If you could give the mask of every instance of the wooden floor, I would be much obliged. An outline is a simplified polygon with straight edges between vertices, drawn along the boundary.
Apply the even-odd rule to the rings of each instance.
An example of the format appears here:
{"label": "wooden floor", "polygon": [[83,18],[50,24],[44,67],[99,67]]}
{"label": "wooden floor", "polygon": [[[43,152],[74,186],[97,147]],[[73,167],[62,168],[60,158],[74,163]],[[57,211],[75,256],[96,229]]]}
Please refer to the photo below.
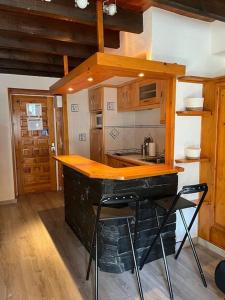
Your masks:
{"label": "wooden floor", "polygon": [[[64,222],[63,207],[63,196],[59,193],[42,193],[22,197],[16,205],[0,206],[0,300],[8,299],[13,300],[90,300],[94,299],[94,281],[85,282],[85,274],[88,258],[87,252]],[[169,257],[169,262],[174,289],[175,299],[190,300],[203,300],[224,299],[224,297],[215,286],[213,278],[214,269],[221,258],[198,245],[198,251],[209,286],[207,290],[203,287],[197,271],[189,248],[184,249],[179,260],[175,261],[173,257]],[[134,300],[139,299],[137,292],[135,277],[129,272],[119,275],[100,272],[100,300]],[[168,300],[168,294],[162,260],[146,265],[141,273],[145,300]]]}

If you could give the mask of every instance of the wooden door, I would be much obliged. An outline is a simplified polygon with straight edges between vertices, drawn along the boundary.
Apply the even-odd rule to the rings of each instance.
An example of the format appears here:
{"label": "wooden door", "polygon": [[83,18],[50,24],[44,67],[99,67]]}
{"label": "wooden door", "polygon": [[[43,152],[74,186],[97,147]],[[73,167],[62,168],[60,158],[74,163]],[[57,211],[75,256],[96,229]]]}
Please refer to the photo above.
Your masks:
{"label": "wooden door", "polygon": [[215,193],[214,220],[213,225],[211,229],[211,236],[212,242],[216,244],[225,248],[225,88],[222,88],[220,96],[219,101],[218,120],[217,145],[216,168]]}
{"label": "wooden door", "polygon": [[97,161],[98,162],[102,162],[103,160],[103,133],[102,129],[91,129],[90,134],[90,156],[91,160]]}
{"label": "wooden door", "polygon": [[209,163],[201,163],[200,176],[200,182],[208,182],[209,189],[208,193],[202,208],[201,208],[199,216],[199,236],[221,248],[225,249],[225,150],[225,82],[217,82],[216,80],[212,80],[204,84],[204,99],[205,97],[204,105],[205,109],[211,111],[213,115],[202,118],[202,134],[201,141],[202,155],[209,158]]}
{"label": "wooden door", "polygon": [[[56,177],[55,162],[52,157],[54,154],[54,149],[51,149],[52,143],[54,143],[54,128],[53,105],[53,97],[37,96],[28,96],[14,95],[12,98],[13,128],[15,147],[17,186],[19,195],[27,193],[56,190]],[[41,104],[42,117],[43,123],[43,129],[39,130],[31,130],[28,126],[28,119],[26,105],[31,103]]]}

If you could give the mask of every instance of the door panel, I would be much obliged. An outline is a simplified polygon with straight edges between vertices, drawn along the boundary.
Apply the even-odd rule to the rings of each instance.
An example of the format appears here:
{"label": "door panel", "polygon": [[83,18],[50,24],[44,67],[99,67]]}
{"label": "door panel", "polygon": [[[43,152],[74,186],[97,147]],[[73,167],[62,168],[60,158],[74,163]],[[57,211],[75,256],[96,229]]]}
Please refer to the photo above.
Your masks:
{"label": "door panel", "polygon": [[219,106],[218,125],[218,135],[217,154],[217,158],[216,179],[216,194],[215,217],[215,223],[218,225],[223,227],[225,233],[225,89],[222,89],[221,94]]}
{"label": "door panel", "polygon": [[[56,190],[56,177],[55,162],[51,157],[55,154],[51,152],[51,144],[54,143],[54,129],[53,106],[53,101],[52,97],[26,96],[14,95],[12,98],[13,122],[13,127],[15,142],[15,149],[17,173],[18,190],[19,194],[23,194],[33,192],[41,192],[51,190]],[[40,103],[42,107],[43,130],[28,130],[28,119],[26,109],[26,103]]]}

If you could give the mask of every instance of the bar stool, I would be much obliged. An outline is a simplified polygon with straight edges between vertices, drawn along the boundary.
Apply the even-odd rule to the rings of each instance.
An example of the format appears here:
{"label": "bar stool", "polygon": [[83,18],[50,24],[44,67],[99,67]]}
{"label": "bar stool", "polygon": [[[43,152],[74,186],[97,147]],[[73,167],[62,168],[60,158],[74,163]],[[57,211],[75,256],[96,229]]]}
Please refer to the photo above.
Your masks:
{"label": "bar stool", "polygon": [[[186,232],[179,248],[174,258],[177,259],[180,253],[187,238],[188,237],[192,250],[195,259],[197,264],[202,281],[204,286],[207,287],[207,285],[203,271],[191,236],[190,231],[195,220],[202,205],[206,195],[208,191],[208,187],[206,183],[201,184],[184,186],[180,192],[174,197],[168,197],[153,201],[156,205],[155,210],[158,228],[157,233],[150,246],[147,252],[141,261],[140,270],[142,269],[154,245],[158,238],[160,238],[160,242],[162,249],[163,257],[170,297],[170,299],[174,299],[173,293],[167,261],[164,246],[162,234],[163,230],[167,224],[170,215],[178,210],[181,216],[182,221]],[[188,227],[182,209],[191,208],[195,207],[196,209]],[[195,193],[202,193],[201,197],[199,201],[198,205],[180,196],[184,195],[193,194]],[[160,226],[157,208],[162,208],[167,212]]]}
{"label": "bar stool", "polygon": [[[144,298],[140,278],[136,257],[135,248],[135,244],[136,242],[139,213],[139,198],[136,193],[131,193],[127,194],[123,193],[124,194],[108,195],[102,198],[98,204],[93,206],[94,211],[96,216],[92,237],[89,261],[86,278],[86,280],[89,280],[91,266],[94,248],[95,246],[95,300],[98,300],[98,231],[100,223],[106,220],[126,220],[131,248],[133,260],[138,286],[140,298],[142,300],[144,300]],[[134,240],[133,240],[131,231],[130,222],[131,218],[135,220],[134,235]],[[136,202],[135,214],[127,205],[132,202]]]}

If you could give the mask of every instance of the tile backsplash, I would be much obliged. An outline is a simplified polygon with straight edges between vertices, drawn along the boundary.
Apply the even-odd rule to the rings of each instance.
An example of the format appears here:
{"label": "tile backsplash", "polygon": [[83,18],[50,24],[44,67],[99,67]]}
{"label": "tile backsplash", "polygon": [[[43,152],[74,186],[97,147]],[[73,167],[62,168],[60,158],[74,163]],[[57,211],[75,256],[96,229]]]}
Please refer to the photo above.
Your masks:
{"label": "tile backsplash", "polygon": [[[136,149],[141,149],[141,144],[143,144],[145,137],[150,135],[153,139],[156,144],[156,149],[157,153],[161,154],[165,149],[165,126],[160,124],[160,109],[154,109],[152,110],[148,110],[140,111],[129,113],[120,113],[114,114],[114,122],[105,126],[105,142],[106,152],[114,152],[119,150]],[[117,123],[117,115],[119,119]]]}

